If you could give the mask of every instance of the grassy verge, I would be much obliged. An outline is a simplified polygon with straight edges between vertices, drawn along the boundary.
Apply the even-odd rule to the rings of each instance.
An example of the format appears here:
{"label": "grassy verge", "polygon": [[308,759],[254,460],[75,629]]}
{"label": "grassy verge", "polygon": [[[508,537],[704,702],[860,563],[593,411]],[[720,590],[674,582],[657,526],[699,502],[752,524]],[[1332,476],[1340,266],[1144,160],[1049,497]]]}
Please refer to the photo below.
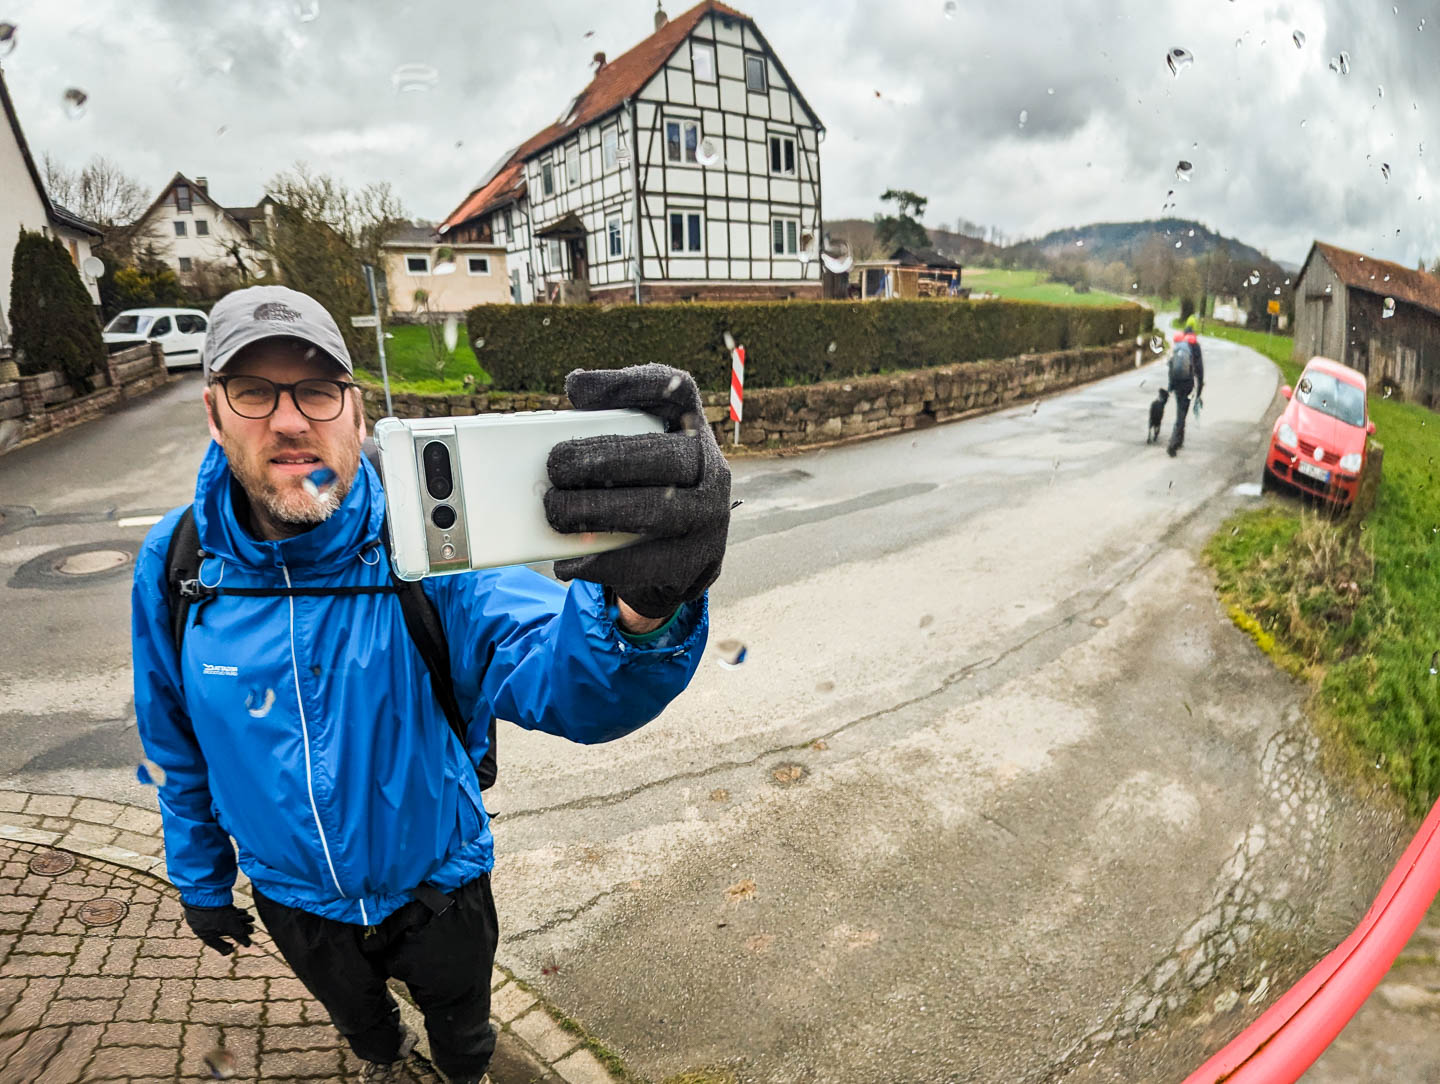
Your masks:
{"label": "grassy verge", "polygon": [[[463,322],[456,348],[446,361],[443,372],[437,371],[433,358],[428,328],[416,325],[397,325],[390,327],[386,345],[387,366],[393,391],[458,394],[465,390],[464,377],[473,376],[477,385],[487,385],[492,381],[489,375],[481,366],[469,343],[464,338]],[[380,373],[362,370],[356,373],[361,378],[377,384],[381,381]]]}
{"label": "grassy verge", "polygon": [[[1278,664],[1313,683],[1312,713],[1328,730],[1344,738],[1356,761],[1379,769],[1414,813],[1424,812],[1440,793],[1440,590],[1440,516],[1433,499],[1440,448],[1440,417],[1420,406],[1372,397],[1369,406],[1385,456],[1376,508],[1361,530],[1353,531],[1289,499],[1231,517],[1208,545],[1205,556],[1216,571],[1220,593],[1235,619]],[[1222,328],[1223,337],[1268,349],[1293,384],[1300,366],[1289,361],[1288,339]]]}

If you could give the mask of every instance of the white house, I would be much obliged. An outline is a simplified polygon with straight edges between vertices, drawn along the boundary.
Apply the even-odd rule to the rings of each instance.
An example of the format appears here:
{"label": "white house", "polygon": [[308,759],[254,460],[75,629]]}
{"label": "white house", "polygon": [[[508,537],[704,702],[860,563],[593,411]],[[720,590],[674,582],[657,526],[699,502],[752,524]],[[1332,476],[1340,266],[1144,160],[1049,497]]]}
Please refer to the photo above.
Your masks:
{"label": "white house", "polygon": [[93,246],[102,240],[101,230],[51,201],[48,195],[27,144],[3,76],[0,72],[0,104],[7,123],[0,131],[0,348],[9,345],[10,333],[8,322],[13,254],[21,228],[59,238],[66,246],[95,305],[100,305],[96,279],[85,272],[84,267]]}
{"label": "white house", "polygon": [[825,129],[752,19],[717,0],[705,0],[672,21],[657,10],[653,33],[613,62],[596,53],[597,74],[552,124],[501,159],[440,227],[447,240],[504,242],[515,300],[658,300],[820,297],[820,268],[815,261],[821,224],[820,145]]}
{"label": "white house", "polygon": [[273,269],[263,249],[267,229],[273,228],[275,201],[266,195],[253,207],[223,207],[210,196],[207,177],[189,178],[177,171],[135,225],[136,246],[141,249],[148,246],[177,276],[182,283],[190,283],[210,265],[237,270],[243,262],[247,275],[264,278]]}

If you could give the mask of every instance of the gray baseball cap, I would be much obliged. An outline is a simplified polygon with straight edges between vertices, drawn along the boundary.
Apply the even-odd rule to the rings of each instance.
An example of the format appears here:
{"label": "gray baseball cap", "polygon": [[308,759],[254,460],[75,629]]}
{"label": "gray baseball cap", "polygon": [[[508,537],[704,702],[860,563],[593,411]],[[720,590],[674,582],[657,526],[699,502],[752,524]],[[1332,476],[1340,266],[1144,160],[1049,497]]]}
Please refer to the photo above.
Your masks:
{"label": "gray baseball cap", "polygon": [[261,340],[280,337],[300,339],[320,349],[348,373],[353,373],[354,367],[343,338],[331,314],[312,297],[284,286],[250,286],[233,291],[216,302],[212,309],[204,349],[204,371],[207,376],[222,369],[243,348]]}

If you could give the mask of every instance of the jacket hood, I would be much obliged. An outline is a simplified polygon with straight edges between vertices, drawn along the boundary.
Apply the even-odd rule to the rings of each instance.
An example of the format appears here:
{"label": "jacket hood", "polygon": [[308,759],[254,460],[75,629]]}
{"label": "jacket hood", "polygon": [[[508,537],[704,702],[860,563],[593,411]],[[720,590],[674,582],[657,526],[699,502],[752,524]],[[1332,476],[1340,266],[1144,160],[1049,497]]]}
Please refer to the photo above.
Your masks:
{"label": "jacket hood", "polygon": [[195,519],[201,545],[208,553],[227,561],[256,568],[273,568],[281,561],[290,566],[332,567],[353,560],[368,543],[380,538],[385,514],[385,498],[380,480],[367,460],[362,455],[356,479],[340,506],[328,519],[296,537],[278,541],[266,541],[255,538],[248,527],[248,498],[232,472],[224,449],[212,440],[199,470],[194,501]]}

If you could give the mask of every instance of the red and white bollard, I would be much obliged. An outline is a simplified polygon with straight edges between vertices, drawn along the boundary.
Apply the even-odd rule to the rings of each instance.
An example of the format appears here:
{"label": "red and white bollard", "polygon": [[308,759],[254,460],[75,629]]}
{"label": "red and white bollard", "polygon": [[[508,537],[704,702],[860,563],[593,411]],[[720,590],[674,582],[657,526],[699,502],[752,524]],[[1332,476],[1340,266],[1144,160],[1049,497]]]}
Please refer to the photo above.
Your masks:
{"label": "red and white bollard", "polygon": [[733,443],[738,445],[740,436],[740,424],[743,412],[743,389],[745,360],[744,347],[737,345],[731,350],[732,362],[732,372],[730,396],[730,418],[735,424]]}

